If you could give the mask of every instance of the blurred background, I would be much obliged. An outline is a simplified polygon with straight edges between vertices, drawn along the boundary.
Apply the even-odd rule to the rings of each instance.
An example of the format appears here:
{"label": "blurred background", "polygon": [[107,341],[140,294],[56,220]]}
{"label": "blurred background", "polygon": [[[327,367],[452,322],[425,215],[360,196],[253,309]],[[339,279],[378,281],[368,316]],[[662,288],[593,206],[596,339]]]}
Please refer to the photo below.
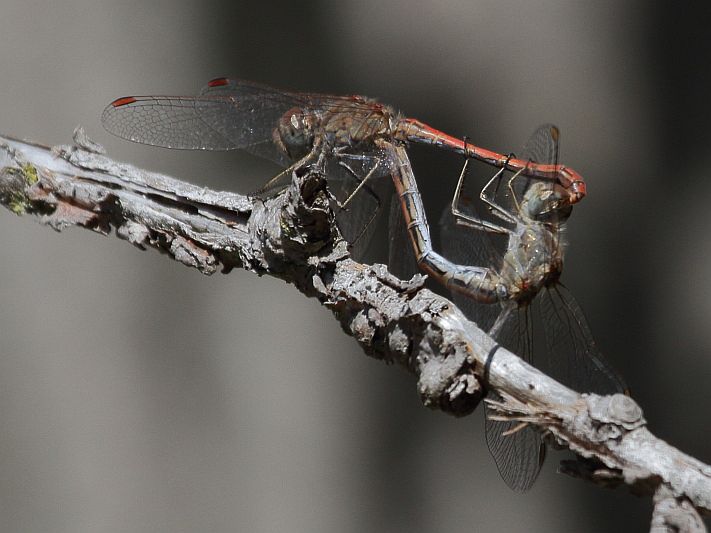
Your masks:
{"label": "blurred background", "polygon": [[[354,532],[579,531],[646,530],[651,514],[650,500],[599,489],[554,473],[562,454],[552,452],[533,491],[515,495],[501,481],[484,443],[482,413],[456,420],[421,406],[412,376],[366,357],[324,308],[282,282],[240,271],[208,278],[152,252],[141,252],[124,242],[76,229],[60,233],[0,210],[0,530],[9,532],[146,531]],[[625,375],[654,433],[707,463],[711,462],[708,415],[711,362],[711,286],[709,102],[708,8],[641,2],[452,1],[448,2],[248,2],[72,0],[54,3],[4,0],[0,20],[0,132],[49,144],[67,143],[79,123],[116,158],[212,187],[247,192],[275,173],[275,166],[245,154],[181,153],[134,145],[109,136],[98,121],[105,104],[126,94],[193,94],[211,77],[230,75],[286,88],[372,96],[456,136],[469,135],[476,144],[505,152],[518,149],[539,123],[555,122],[563,133],[561,160],[587,177],[589,194],[570,220],[565,282],[583,307],[600,348]],[[434,221],[453,189],[461,159],[413,148],[413,163]]]}

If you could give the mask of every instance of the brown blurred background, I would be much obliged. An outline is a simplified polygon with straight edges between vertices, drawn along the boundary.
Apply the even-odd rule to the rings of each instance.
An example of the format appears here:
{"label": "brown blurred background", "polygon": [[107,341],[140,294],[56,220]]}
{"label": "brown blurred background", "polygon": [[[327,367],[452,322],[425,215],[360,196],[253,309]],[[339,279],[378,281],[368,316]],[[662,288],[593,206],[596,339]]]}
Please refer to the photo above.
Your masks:
{"label": "brown blurred background", "polygon": [[[647,529],[651,510],[650,501],[596,488],[554,473],[562,453],[551,454],[537,485],[525,496],[511,493],[500,479],[484,445],[481,413],[459,420],[423,408],[410,375],[367,358],[324,309],[280,281],[240,272],[207,278],[152,252],[141,252],[122,241],[72,229],[61,235],[2,209],[0,218],[0,529],[4,532],[153,532],[234,531],[333,532],[603,531]],[[708,416],[711,363],[711,283],[709,105],[708,11],[643,2],[454,1],[450,2],[249,2],[72,0],[54,3],[5,0],[0,11],[0,131],[51,144],[66,143],[79,123],[116,158],[213,187],[247,192],[275,172],[272,165],[243,154],[179,153],[133,145],[111,137],[99,125],[100,110],[113,98],[127,94],[192,94],[211,77],[230,75],[289,88],[370,95],[457,136],[467,134],[478,144],[503,151],[517,150],[537,125],[551,120],[563,130],[562,160],[587,176],[590,194],[571,217],[565,281],[582,304],[601,349],[625,375],[654,432],[707,463],[711,461]],[[416,148],[412,159],[434,221],[451,191],[461,160]]]}

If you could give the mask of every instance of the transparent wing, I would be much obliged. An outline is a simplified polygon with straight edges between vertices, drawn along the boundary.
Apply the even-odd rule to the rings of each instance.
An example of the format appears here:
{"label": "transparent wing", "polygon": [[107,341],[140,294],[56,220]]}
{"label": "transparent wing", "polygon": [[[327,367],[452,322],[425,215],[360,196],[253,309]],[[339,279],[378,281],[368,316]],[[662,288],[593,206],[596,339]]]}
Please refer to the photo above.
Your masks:
{"label": "transparent wing", "polygon": [[280,106],[289,101],[289,107],[304,107],[328,109],[336,111],[340,109],[348,109],[362,105],[364,109],[372,106],[372,100],[361,96],[353,95],[336,95],[307,92],[301,92],[278,89],[267,85],[245,80],[230,78],[216,78],[207,83],[200,91],[200,96],[213,96],[230,97],[238,99],[256,97],[261,101],[273,101],[275,105]]}
{"label": "transparent wing", "polygon": [[[355,137],[366,137],[381,128],[383,114],[394,115],[394,111],[370,98],[356,95],[341,96],[308,92],[298,92],[286,91],[253,82],[229,78],[218,78],[211,81],[201,90],[201,96],[209,96],[227,98],[234,101],[251,101],[250,108],[263,113],[265,108],[272,111],[267,118],[273,122],[272,130],[276,125],[278,120],[290,109],[297,108],[304,114],[312,113],[318,116],[323,128],[332,134],[337,130],[341,130],[336,136],[342,135],[344,132]],[[267,141],[272,142],[270,137]]]}
{"label": "transparent wing", "polygon": [[[541,164],[557,164],[558,160],[559,143],[560,135],[558,128],[552,124],[543,124],[538,127],[529,138],[520,153],[515,154],[518,159]],[[521,173],[512,181],[509,188],[509,181],[514,175],[510,172],[503,172],[493,185],[491,191],[495,202],[511,214],[517,214],[517,204],[520,204],[531,185],[538,181],[543,181],[552,187],[556,184],[551,180],[544,180],[540,178],[533,178]]]}
{"label": "transparent wing", "polygon": [[277,102],[285,97],[294,101],[296,105],[301,105],[305,100],[299,93],[277,89],[264,84],[238,79],[221,77],[223,78],[216,78],[208,82],[200,91],[200,96],[233,96],[239,98],[246,97],[250,95],[258,96],[261,99],[273,97]]}
{"label": "transparent wing", "polygon": [[[350,252],[354,259],[361,260],[367,251],[370,243],[388,213],[388,206],[393,187],[391,181],[386,178],[392,163],[390,154],[382,150],[372,152],[347,154],[343,152],[328,161],[327,174],[331,192],[341,204],[350,198],[345,208],[337,210],[337,221],[342,235],[350,244]],[[370,173],[370,175],[357,192],[357,188]]]}
{"label": "transparent wing", "polygon": [[107,106],[102,115],[102,124],[111,133],[134,142],[176,149],[227,150],[242,149],[274,161],[283,166],[288,165],[288,158],[277,150],[272,140],[272,134],[283,114],[295,104],[287,94],[280,97],[273,93],[266,95],[248,93],[241,97],[217,95],[190,97],[150,96],[124,97],[116,100]]}
{"label": "transparent wing", "polygon": [[507,318],[498,331],[494,334],[495,340],[505,348],[517,355],[527,362],[531,363],[534,350],[534,343],[531,312],[530,305],[518,305],[515,301],[510,301],[505,304],[503,312],[508,312]]}
{"label": "transparent wing", "polygon": [[594,341],[582,311],[572,295],[562,284],[558,283],[541,291],[537,297],[544,326],[548,357],[541,361],[542,370],[567,386],[579,392],[591,392],[602,394],[625,393],[626,386],[622,378],[605,360]]}
{"label": "transparent wing", "polygon": [[534,132],[529,138],[524,146],[522,153],[522,158],[529,159],[533,162],[548,164],[556,164],[558,160],[558,156],[560,136],[559,129],[554,125],[550,123],[539,125]]}
{"label": "transparent wing", "polygon": [[[443,255],[452,262],[463,265],[490,267],[500,273],[503,257],[503,251],[509,238],[505,235],[494,234],[457,224],[449,205],[444,211],[440,219],[441,239],[441,247]],[[465,315],[482,329],[488,332],[501,312],[501,305],[497,303],[491,304],[481,303],[458,292],[452,292],[452,299]],[[472,201],[463,195],[460,208],[470,214],[477,215]]]}
{"label": "transparent wing", "polygon": [[[537,128],[525,144],[521,153],[520,159],[542,164],[557,164],[558,158],[558,146],[559,132],[556,126],[549,124],[543,124]],[[537,180],[521,174],[512,184],[517,199],[520,203],[531,184]]]}
{"label": "transparent wing", "polygon": [[[504,422],[491,420],[490,416],[496,414],[487,406],[485,427],[487,444],[502,478],[513,491],[524,492],[530,489],[536,481],[545,457],[545,448],[539,432],[529,425],[520,428],[518,422]],[[511,309],[506,320],[497,335],[497,342],[530,363],[533,351],[533,341],[530,306],[522,306]],[[492,392],[491,397],[495,400],[500,400],[499,396]],[[511,306],[516,304],[511,302]]]}
{"label": "transparent wing", "polygon": [[355,109],[366,108],[370,105],[365,99],[358,97],[343,97],[284,91],[248,81],[219,78],[208,83],[199,96],[132,96],[119,98],[107,106],[102,115],[102,122],[108,131],[118,136],[135,142],[176,149],[228,150],[243,149],[286,166],[288,159],[273,146],[272,134],[280,119],[289,109],[298,108],[315,112],[327,110],[333,112],[342,109]]}
{"label": "transparent wing", "polygon": [[[545,459],[546,449],[540,434],[531,426],[517,427],[518,423],[493,421],[489,417],[493,415],[492,409],[487,406],[486,411],[486,437],[487,445],[493,457],[500,475],[507,485],[516,492],[526,492],[534,485]],[[491,399],[500,400],[499,395],[493,394]],[[513,432],[506,435],[507,431]]]}

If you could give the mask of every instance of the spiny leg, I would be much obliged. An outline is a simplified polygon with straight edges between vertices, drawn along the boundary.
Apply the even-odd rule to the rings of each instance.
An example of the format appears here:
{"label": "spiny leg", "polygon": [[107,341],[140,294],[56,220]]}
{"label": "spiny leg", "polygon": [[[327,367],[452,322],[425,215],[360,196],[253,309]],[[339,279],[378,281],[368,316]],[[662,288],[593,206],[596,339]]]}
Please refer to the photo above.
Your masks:
{"label": "spiny leg", "polygon": [[297,171],[307,165],[309,161],[313,159],[318,154],[317,164],[322,163],[325,156],[325,153],[321,146],[322,143],[317,140],[313,145],[311,149],[307,154],[273,177],[265,184],[249,195],[253,197],[263,198],[265,196],[269,196],[271,191],[274,187],[284,176],[296,171]]}
{"label": "spiny leg", "polygon": [[[345,209],[346,207],[357,193],[361,190],[369,179],[374,176],[375,172],[382,163],[382,158],[373,158],[375,162],[373,166],[363,178],[352,192],[341,205],[341,208]],[[348,170],[357,180],[358,178],[357,174],[346,164],[342,162],[338,163]]]}
{"label": "spiny leg", "polygon": [[463,213],[459,208],[462,186],[468,170],[470,159],[467,159],[460,174],[453,199],[451,203],[451,212],[457,224],[479,230],[501,234],[508,234],[509,230],[498,225],[474,216]]}
{"label": "spiny leg", "polygon": [[[515,154],[509,154],[503,166],[489,181],[482,189],[480,195],[480,199],[486,203],[489,207],[491,212],[495,215],[510,223],[515,224],[516,220],[510,212],[495,202],[495,198],[502,174],[507,170],[508,162]],[[491,196],[488,190],[498,178],[496,189]]]}
{"label": "spiny leg", "polygon": [[349,248],[351,248],[361,239],[375,219],[379,212],[381,207],[381,203],[379,197],[372,191],[370,187],[365,187],[364,191],[366,192],[375,200],[376,206],[367,222],[365,223],[360,231],[353,241],[354,242],[349,243]]}
{"label": "spiny leg", "polygon": [[[362,189],[374,200],[375,206],[366,223],[363,225],[358,234],[349,244],[349,248],[353,248],[366,232],[377,216],[381,207],[381,201],[377,194],[373,191],[371,187],[365,185],[367,180],[374,176],[374,174],[384,159],[378,158],[371,155],[347,154],[352,158],[362,160],[370,160],[376,162],[364,178],[360,178],[358,173],[345,162],[341,160],[337,163],[342,167],[358,182],[357,186],[349,195],[344,202],[340,202],[334,195],[334,199],[338,207],[344,211],[347,211],[346,207],[354,197],[358,191]],[[344,157],[339,152],[337,156]]]}
{"label": "spiny leg", "polygon": [[508,230],[490,222],[474,216],[463,213],[459,208],[459,203],[464,180],[468,172],[469,158],[466,149],[468,138],[465,136],[463,140],[465,151],[465,163],[460,174],[451,205],[451,211],[457,224],[475,229],[497,233],[508,233]]}
{"label": "spiny leg", "polygon": [[528,168],[528,163],[532,162],[529,160],[526,166],[515,173],[508,181],[507,186],[509,190],[515,206],[517,214],[520,210],[520,204],[517,198],[515,191],[513,187],[513,181],[523,172]]}

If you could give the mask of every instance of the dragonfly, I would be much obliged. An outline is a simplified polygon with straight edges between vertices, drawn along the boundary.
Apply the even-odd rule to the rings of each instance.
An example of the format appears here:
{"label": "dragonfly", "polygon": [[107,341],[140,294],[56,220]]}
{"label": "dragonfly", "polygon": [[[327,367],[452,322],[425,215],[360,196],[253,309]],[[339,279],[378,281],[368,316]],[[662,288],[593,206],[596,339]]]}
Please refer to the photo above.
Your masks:
{"label": "dragonfly", "polygon": [[[603,394],[625,393],[627,389],[623,380],[603,357],[595,343],[582,311],[573,296],[560,281],[565,246],[564,227],[572,211],[571,199],[560,183],[528,176],[521,170],[507,176],[503,166],[476,195],[476,187],[466,182],[470,160],[466,159],[451,206],[445,210],[441,220],[443,250],[448,259],[456,262],[484,265],[486,269],[478,290],[456,292],[453,296],[459,307],[502,346],[523,358],[575,391]],[[527,491],[535,482],[544,460],[546,448],[540,433],[530,426],[510,421],[499,421],[487,405],[486,428],[487,444],[503,479],[514,491]],[[531,164],[556,165],[560,135],[558,128],[545,123],[537,129],[525,145],[521,158]],[[486,207],[491,216],[485,219],[478,215],[477,203]]]}
{"label": "dragonfly", "polygon": [[342,159],[370,160],[371,166],[361,180],[388,174],[390,160],[378,157],[377,140],[384,140],[395,143],[412,142],[427,144],[483,161],[490,165],[515,171],[522,170],[525,174],[555,181],[568,190],[574,203],[586,195],[586,185],[582,176],[572,168],[561,165],[532,164],[485,149],[451,136],[415,119],[404,117],[393,108],[368,97],[355,95],[342,96],[284,91],[253,82],[222,77],[210,80],[197,96],[129,96],[118,98],[106,107],[102,115],[102,123],[109,132],[135,142],[176,149],[221,150],[241,149],[269,159],[288,168],[282,174],[298,169],[324,152]]}

